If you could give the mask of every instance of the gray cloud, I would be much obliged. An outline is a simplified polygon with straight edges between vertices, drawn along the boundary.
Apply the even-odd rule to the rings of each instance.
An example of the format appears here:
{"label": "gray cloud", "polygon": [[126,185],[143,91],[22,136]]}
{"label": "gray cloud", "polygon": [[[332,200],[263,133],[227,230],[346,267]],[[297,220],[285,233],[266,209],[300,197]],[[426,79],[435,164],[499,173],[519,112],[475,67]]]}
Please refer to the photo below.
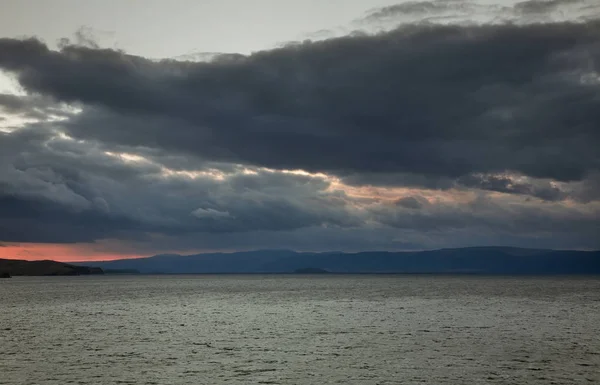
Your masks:
{"label": "gray cloud", "polygon": [[524,182],[520,182],[508,176],[486,175],[470,175],[460,179],[459,183],[468,187],[473,187],[485,190],[517,194],[526,195],[549,201],[558,201],[566,199],[570,195],[564,191],[557,187],[552,185],[550,181],[542,181],[536,180]]}
{"label": "gray cloud", "polygon": [[[394,207],[381,206],[374,209],[374,215],[383,224],[402,229],[418,229],[424,232],[442,232],[460,230],[470,231],[475,238],[481,233],[515,236],[519,234],[523,236],[549,238],[556,234],[570,234],[573,238],[590,239],[600,232],[600,222],[596,219],[600,211],[597,205],[584,210],[561,205],[548,206],[541,204],[532,204],[526,201],[516,201],[506,204],[496,201],[485,195],[481,195],[463,206],[452,203],[441,203],[424,206],[420,211],[398,205]],[[596,241],[592,242],[597,245]]]}
{"label": "gray cloud", "polygon": [[362,18],[355,21],[356,25],[369,29],[370,25],[385,29],[393,28],[401,24],[420,22],[448,24],[460,23],[465,24],[502,24],[506,23],[529,24],[542,21],[546,22],[566,20],[589,20],[600,16],[600,5],[594,0],[531,0],[519,2],[509,6],[496,3],[483,3],[475,1],[453,0],[439,0],[435,1],[410,1],[371,10]]}
{"label": "gray cloud", "polygon": [[[5,214],[1,220],[0,239],[7,241],[54,242],[90,241],[99,238],[144,238],[146,233],[177,234],[192,232],[240,232],[262,230],[277,231],[324,225],[347,227],[360,225],[361,221],[343,193],[327,190],[330,183],[319,177],[291,174],[283,174],[259,169],[248,173],[231,167],[220,170],[212,167],[190,171],[196,177],[169,175],[176,172],[150,160],[131,161],[106,153],[99,144],[57,137],[53,132],[36,127],[0,135],[0,207]],[[218,173],[228,173],[221,178]]]}
{"label": "gray cloud", "polygon": [[7,94],[0,94],[0,106],[10,112],[20,112],[25,108],[26,104],[21,98],[15,95]]}
{"label": "gray cloud", "polygon": [[559,8],[565,6],[571,6],[584,5],[588,3],[587,1],[577,0],[528,0],[530,1],[525,1],[515,4],[514,9],[518,12],[526,14],[541,14],[550,12],[554,11]]}
{"label": "gray cloud", "polygon": [[375,9],[369,12],[361,21],[366,22],[378,22],[391,20],[395,21],[403,17],[415,17],[451,15],[468,13],[472,13],[478,10],[487,9],[485,6],[468,1],[452,0],[442,0],[440,1],[410,1]]}
{"label": "gray cloud", "polygon": [[207,209],[203,208],[199,208],[190,213],[194,216],[200,219],[208,218],[213,219],[227,219],[232,218],[228,211],[220,211],[213,209],[209,208]]}
{"label": "gray cloud", "polygon": [[408,196],[410,197],[404,197],[396,201],[396,205],[409,209],[420,209],[423,207],[423,203],[418,199],[414,197]]}
{"label": "gray cloud", "polygon": [[[66,40],[57,52],[37,40],[0,39],[0,69],[14,73],[28,96],[0,95],[0,107],[12,114],[41,118],[39,122],[0,136],[0,240],[14,242],[87,242],[104,239],[118,239],[141,243],[220,248],[289,247],[308,249],[424,248],[481,244],[546,245],[574,247],[598,247],[598,201],[600,197],[600,130],[600,21],[477,25],[414,24],[375,34],[362,33],[316,42],[305,42],[249,55],[216,55],[205,62],[173,60],[157,61],[91,45],[70,45]],[[370,186],[410,188],[396,197],[352,196],[348,190]],[[406,3],[384,12],[420,13],[470,3]],[[76,104],[81,113],[65,112],[60,103]],[[62,113],[63,121],[47,121],[42,118]],[[465,202],[462,193],[478,194],[479,198]],[[534,9],[538,5],[521,3],[522,9]],[[434,191],[445,199],[427,199]],[[347,191],[335,183],[349,184]]]}
{"label": "gray cloud", "polygon": [[[534,244],[542,239],[565,244],[574,239],[583,247],[595,246],[598,205],[567,210],[563,207],[524,200],[495,201],[484,196],[468,203],[431,203],[419,195],[401,197],[392,205],[354,198],[341,191],[330,190],[330,183],[323,178],[255,169],[248,172],[232,167],[224,168],[225,178],[164,176],[164,166],[143,161],[130,161],[107,155],[97,143],[57,138],[52,132],[36,127],[5,134],[1,140],[0,205],[3,215],[0,221],[0,240],[14,242],[89,242],[101,239],[116,239],[143,244],[139,249],[198,247],[232,248],[293,247],[306,250],[329,249],[359,250],[366,248],[426,248],[459,240],[449,238],[449,234],[460,233],[462,245],[472,245],[482,241],[502,243]],[[220,172],[212,166],[196,172]],[[471,230],[472,238],[465,236]]]}
{"label": "gray cloud", "polygon": [[45,119],[49,117],[67,118],[73,115],[69,111],[64,109],[63,106],[50,98],[37,95],[20,96],[9,94],[0,94],[0,113],[6,113],[10,115],[34,119]]}
{"label": "gray cloud", "polygon": [[583,24],[558,23],[517,26],[413,26],[374,36],[348,37],[259,53],[248,57],[201,63],[154,62],[113,51],[69,46],[57,53],[37,41],[0,40],[0,67],[17,72],[21,84],[30,91],[45,93],[65,102],[80,102],[95,106],[64,125],[75,136],[119,144],[153,147],[219,161],[228,161],[277,168],[296,168],[340,174],[395,172],[454,177],[476,173],[515,171],[529,176],[567,181],[583,179],[588,172],[598,169],[598,132],[595,128],[600,118],[597,83],[581,81],[586,76],[593,77],[599,53],[599,22]]}

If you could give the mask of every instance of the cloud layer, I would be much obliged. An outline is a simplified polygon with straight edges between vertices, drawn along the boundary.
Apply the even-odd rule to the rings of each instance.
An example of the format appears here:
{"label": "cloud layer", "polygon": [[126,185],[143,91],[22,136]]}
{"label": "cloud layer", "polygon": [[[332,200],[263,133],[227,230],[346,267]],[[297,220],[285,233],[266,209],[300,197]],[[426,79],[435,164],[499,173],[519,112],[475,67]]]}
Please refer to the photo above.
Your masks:
{"label": "cloud layer", "polygon": [[[598,248],[600,202],[600,19],[592,3],[565,1],[526,1],[509,9],[521,22],[479,22],[413,22],[375,33],[364,33],[286,46],[249,55],[216,55],[208,62],[158,61],[92,46],[63,44],[57,51],[37,39],[0,39],[0,68],[16,77],[26,95],[0,95],[0,109],[8,119],[24,118],[34,120],[0,134],[0,240],[7,242],[87,242],[113,239],[154,245],[159,241],[192,248],[253,247],[338,248],[427,248],[461,244],[510,244],[557,247]],[[365,21],[418,14],[481,11],[473,2],[409,2],[371,12]],[[563,21],[528,19],[532,15],[548,15],[562,7],[587,7],[589,17]],[[507,8],[487,8],[486,13],[506,14]]]}

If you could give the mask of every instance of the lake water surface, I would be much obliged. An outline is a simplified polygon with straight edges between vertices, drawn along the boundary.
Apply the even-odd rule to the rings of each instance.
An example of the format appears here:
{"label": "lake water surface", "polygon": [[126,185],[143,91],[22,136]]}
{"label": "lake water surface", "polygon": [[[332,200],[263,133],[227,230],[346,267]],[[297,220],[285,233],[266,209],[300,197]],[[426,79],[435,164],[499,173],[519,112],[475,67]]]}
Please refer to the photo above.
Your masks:
{"label": "lake water surface", "polygon": [[19,277],[0,281],[0,384],[325,384],[600,384],[600,278],[512,278],[457,276],[277,276],[198,275],[194,276],[157,276]]}

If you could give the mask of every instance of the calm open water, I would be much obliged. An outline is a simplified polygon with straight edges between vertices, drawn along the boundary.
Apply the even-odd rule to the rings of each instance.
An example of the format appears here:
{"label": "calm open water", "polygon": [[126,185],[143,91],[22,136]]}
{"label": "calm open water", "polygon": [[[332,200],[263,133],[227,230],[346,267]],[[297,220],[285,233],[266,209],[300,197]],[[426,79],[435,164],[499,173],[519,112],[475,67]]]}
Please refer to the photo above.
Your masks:
{"label": "calm open water", "polygon": [[197,276],[135,276],[19,278],[0,280],[0,384],[331,384],[600,384],[600,278],[519,278],[412,276]]}

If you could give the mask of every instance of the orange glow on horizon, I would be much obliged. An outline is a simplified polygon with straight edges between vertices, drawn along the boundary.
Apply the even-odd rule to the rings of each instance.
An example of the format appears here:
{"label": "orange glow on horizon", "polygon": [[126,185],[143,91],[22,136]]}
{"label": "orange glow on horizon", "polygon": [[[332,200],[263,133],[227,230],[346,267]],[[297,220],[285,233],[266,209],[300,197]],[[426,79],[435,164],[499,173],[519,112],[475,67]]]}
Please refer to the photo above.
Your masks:
{"label": "orange glow on horizon", "polygon": [[79,262],[108,260],[138,258],[147,256],[135,254],[109,252],[100,250],[96,250],[89,244],[40,244],[36,243],[26,244],[9,244],[0,245],[0,258],[5,259],[16,259],[33,261],[34,260],[51,260],[63,262]]}

